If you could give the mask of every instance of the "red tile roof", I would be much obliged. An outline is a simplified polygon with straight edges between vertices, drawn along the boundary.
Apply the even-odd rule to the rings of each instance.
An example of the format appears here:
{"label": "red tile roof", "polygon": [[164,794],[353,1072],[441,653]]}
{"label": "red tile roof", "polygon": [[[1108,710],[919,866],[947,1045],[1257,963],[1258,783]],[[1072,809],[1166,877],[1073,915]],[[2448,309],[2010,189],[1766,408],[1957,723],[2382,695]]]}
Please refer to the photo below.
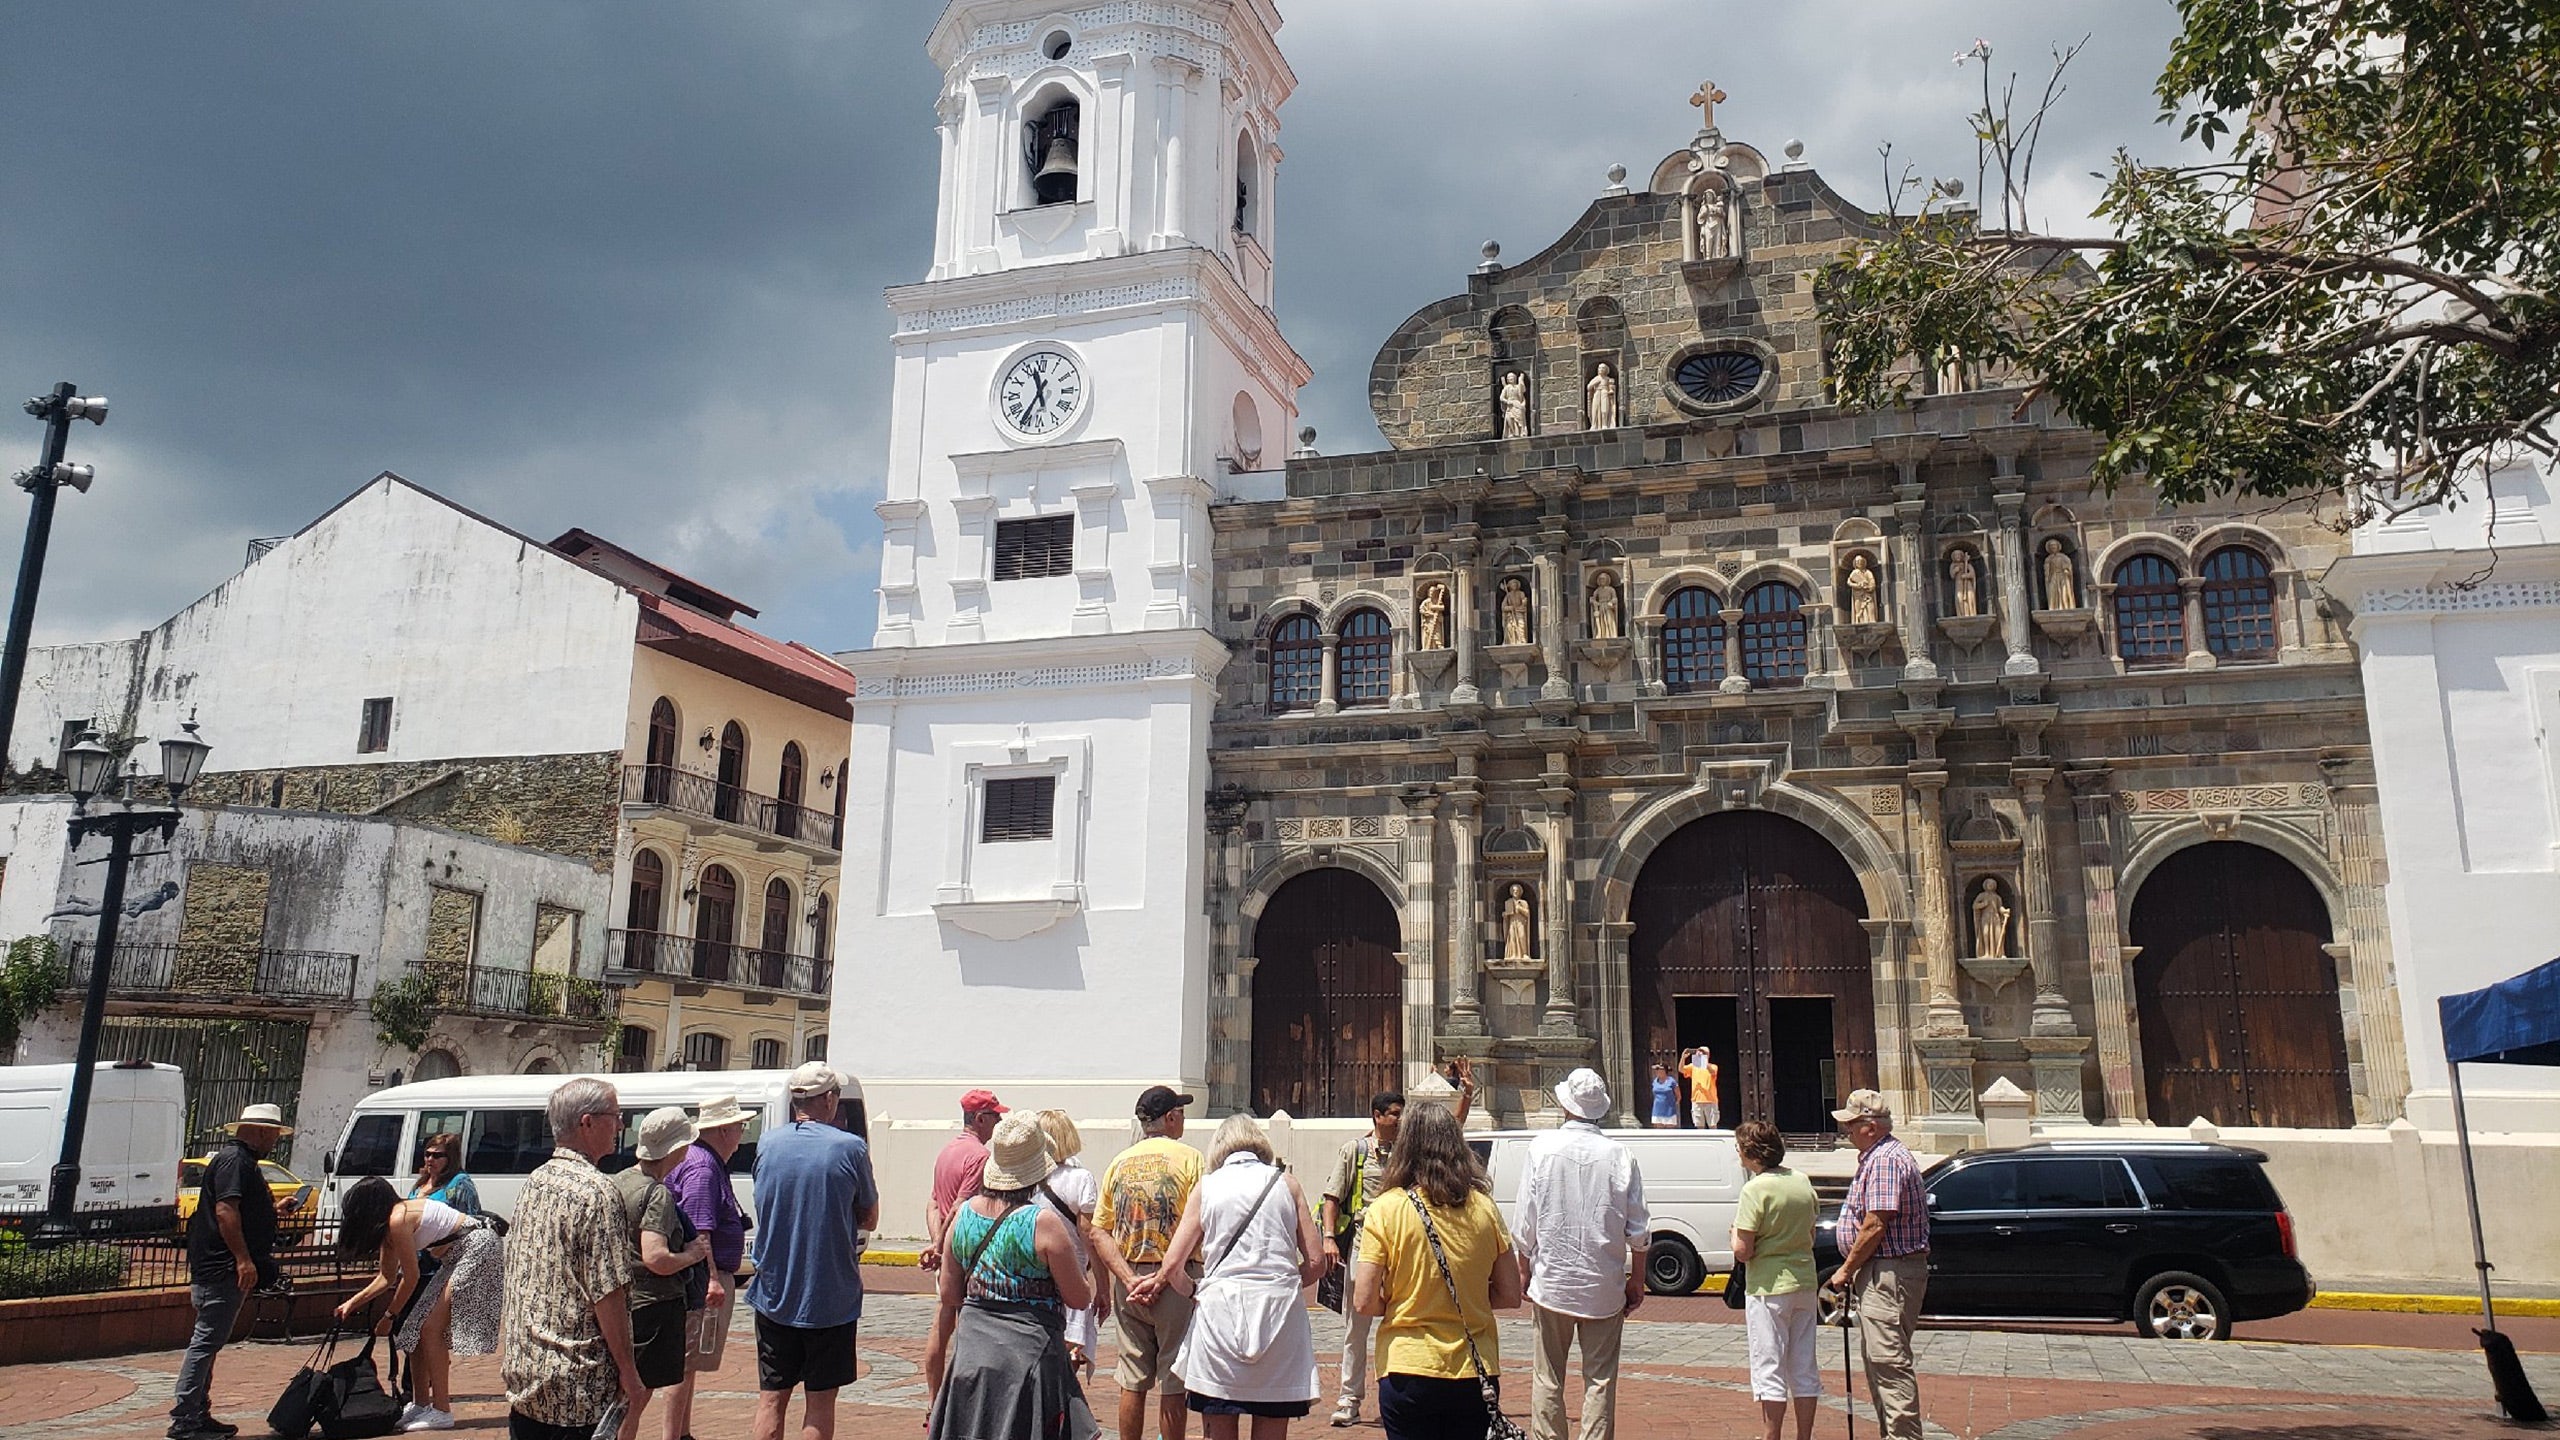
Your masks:
{"label": "red tile roof", "polygon": [[832,659],[798,642],[783,642],[645,591],[634,592],[642,608],[638,642],[808,706],[849,718],[856,678]]}

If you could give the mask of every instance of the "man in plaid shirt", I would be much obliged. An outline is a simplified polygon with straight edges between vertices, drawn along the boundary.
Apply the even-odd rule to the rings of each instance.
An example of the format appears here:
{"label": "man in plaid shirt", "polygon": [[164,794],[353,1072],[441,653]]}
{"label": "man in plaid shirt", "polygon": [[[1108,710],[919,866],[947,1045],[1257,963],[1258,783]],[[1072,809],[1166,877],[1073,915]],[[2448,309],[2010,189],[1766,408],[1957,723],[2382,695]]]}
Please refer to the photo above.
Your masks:
{"label": "man in plaid shirt", "polygon": [[1925,1300],[1928,1277],[1929,1217],[1918,1162],[1892,1132],[1892,1109],[1877,1091],[1861,1088],[1833,1116],[1861,1153],[1857,1171],[1838,1218],[1844,1260],[1829,1284],[1854,1300],[1871,1396],[1885,1440],[1921,1440],[1922,1431],[1911,1338]]}

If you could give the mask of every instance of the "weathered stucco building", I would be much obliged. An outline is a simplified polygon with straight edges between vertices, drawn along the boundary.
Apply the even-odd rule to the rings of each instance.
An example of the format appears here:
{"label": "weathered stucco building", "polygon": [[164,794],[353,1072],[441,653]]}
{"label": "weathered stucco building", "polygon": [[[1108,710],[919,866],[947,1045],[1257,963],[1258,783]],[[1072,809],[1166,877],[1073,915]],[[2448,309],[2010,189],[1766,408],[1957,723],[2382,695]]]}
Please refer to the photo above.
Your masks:
{"label": "weathered stucco building", "polygon": [[1290,459],[1282,483],[1240,475],[1212,509],[1216,632],[1230,647],[1212,728],[1210,1103],[1339,1116],[1461,1054],[1492,1075],[1495,1119],[1538,1122],[1564,1069],[1594,1063],[1631,1108],[1648,1064],[1704,1043],[1724,1061],[1723,1113],[1822,1133],[1834,1098],[1869,1084],[1948,1138],[1978,1130],[1974,1096],[2003,1075],[2031,1092],[2044,1119],[2331,1127],[2395,1117],[2409,1088],[2359,673],[2346,633],[2312,580],[2342,545],[2308,516],[2167,507],[2139,485],[2106,494],[2089,481],[2092,438],[2019,389],[1956,362],[1919,374],[1910,405],[1852,414],[1828,403],[1817,275],[1877,220],[1798,165],[1779,169],[1710,126],[1634,188],[1620,180],[1542,254],[1481,269],[1386,338],[1369,382],[1387,453]]}

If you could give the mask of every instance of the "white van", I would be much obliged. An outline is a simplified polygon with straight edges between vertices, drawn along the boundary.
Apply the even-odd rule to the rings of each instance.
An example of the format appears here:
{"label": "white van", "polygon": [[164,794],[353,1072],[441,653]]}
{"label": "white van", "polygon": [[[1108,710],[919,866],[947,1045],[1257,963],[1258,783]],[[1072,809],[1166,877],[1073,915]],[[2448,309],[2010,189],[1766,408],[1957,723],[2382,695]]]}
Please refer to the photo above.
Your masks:
{"label": "white van", "polygon": [[[554,1153],[545,1107],[552,1092],[573,1076],[562,1074],[508,1074],[431,1080],[383,1089],[359,1102],[327,1164],[330,1182],[326,1213],[335,1214],[339,1196],[351,1180],[381,1175],[405,1196],[413,1182],[428,1138],[445,1132],[463,1137],[463,1171],[472,1177],[486,1211],[510,1218],[525,1177]],[[695,1110],[708,1099],[734,1094],[750,1115],[740,1147],[728,1164],[733,1188],[743,1207],[751,1202],[751,1178],[757,1143],[764,1128],[788,1122],[787,1070],[620,1073],[595,1077],[615,1085],[623,1112],[622,1143],[599,1167],[610,1173],[630,1166],[640,1121],[650,1110],[672,1104]],[[859,1082],[848,1076],[837,1115],[838,1126],[867,1139],[867,1115]]]}
{"label": "white van", "polygon": [[[1633,1151],[1642,1179],[1651,1228],[1647,1289],[1658,1296],[1694,1293],[1707,1274],[1727,1272],[1732,1264],[1730,1233],[1741,1187],[1746,1179],[1729,1130],[1630,1129],[1604,1132]],[[1468,1137],[1485,1164],[1506,1226],[1516,1221],[1516,1203],[1529,1146],[1546,1131],[1523,1130]]]}
{"label": "white van", "polygon": [[[185,1106],[183,1073],[174,1065],[129,1061],[96,1063],[81,1162],[81,1184],[74,1203],[75,1223],[89,1233],[168,1233],[174,1230]],[[67,1121],[74,1064],[0,1066],[0,1213],[0,1226],[31,1225],[42,1217]]]}

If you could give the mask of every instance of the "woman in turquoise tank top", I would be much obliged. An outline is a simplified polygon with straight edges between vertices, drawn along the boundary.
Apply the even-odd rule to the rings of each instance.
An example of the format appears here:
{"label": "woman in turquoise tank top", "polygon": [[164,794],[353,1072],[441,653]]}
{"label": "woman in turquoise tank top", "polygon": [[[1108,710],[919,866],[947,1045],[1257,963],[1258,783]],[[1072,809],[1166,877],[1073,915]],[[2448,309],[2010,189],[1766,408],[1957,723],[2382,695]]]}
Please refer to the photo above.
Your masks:
{"label": "woman in turquoise tank top", "polygon": [[1095,1440],[1099,1433],[1075,1376],[1065,1342],[1065,1316],[1093,1301],[1089,1275],[1077,1262],[1072,1234],[1058,1207],[1034,1204],[1054,1164],[1045,1136],[1031,1115],[1007,1116],[990,1139],[981,1194],[962,1204],[948,1228],[938,1279],[937,1333],[948,1337],[946,1370],[934,1398],[928,1440]]}

